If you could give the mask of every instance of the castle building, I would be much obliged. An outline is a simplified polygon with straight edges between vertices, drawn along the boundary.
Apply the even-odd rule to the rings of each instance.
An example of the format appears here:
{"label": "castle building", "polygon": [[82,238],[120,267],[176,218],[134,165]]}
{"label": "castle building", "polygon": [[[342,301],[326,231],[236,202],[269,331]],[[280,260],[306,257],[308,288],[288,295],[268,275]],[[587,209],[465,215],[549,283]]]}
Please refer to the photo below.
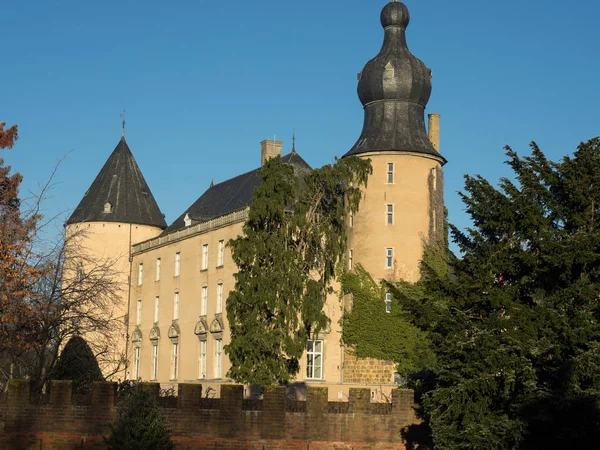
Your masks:
{"label": "castle building", "polygon": [[[218,184],[213,184],[171,224],[167,225],[123,137],[68,222],[68,228],[90,230],[88,248],[95,253],[121,255],[123,280],[130,279],[123,291],[123,308],[114,317],[128,317],[123,341],[115,348],[125,348],[128,358],[127,377],[167,385],[182,382],[200,382],[209,386],[226,382],[230,364],[223,349],[230,339],[225,306],[229,292],[234,288],[236,268],[227,245],[229,240],[242,234],[242,227],[247,217],[253,190],[261,181],[257,168]],[[358,141],[344,156],[356,155],[371,160],[373,169],[357,214],[348,218],[348,265],[361,264],[377,279],[401,279],[416,281],[419,276],[418,266],[426,244],[442,234],[443,226],[443,178],[441,169],[447,160],[439,153],[439,114],[430,114],[428,132],[425,126],[424,110],[431,94],[431,71],[407,49],[405,34],[410,12],[402,2],[391,1],[381,11],[384,40],[381,52],[367,63],[359,76],[358,95],[364,107],[364,126]],[[394,379],[394,363],[354,358],[343,346],[339,321],[345,307],[335,293],[327,299],[325,308],[331,325],[308,343],[297,381],[318,384],[392,386]],[[261,143],[261,165],[269,158],[281,156],[283,162],[292,166],[298,178],[312,169],[294,149],[282,156],[283,142],[266,140]]]}

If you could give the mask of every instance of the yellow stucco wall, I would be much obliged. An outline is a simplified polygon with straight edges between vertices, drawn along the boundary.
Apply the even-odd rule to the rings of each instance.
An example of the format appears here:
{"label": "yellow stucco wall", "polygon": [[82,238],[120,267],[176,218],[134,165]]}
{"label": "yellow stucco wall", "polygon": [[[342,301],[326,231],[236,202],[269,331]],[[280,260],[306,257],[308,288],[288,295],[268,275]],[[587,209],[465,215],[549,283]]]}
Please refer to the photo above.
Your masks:
{"label": "yellow stucco wall", "polygon": [[[442,198],[441,164],[437,159],[403,153],[384,153],[386,154],[371,153],[360,156],[371,159],[373,172],[369,179],[367,188],[363,189],[363,196],[358,213],[351,219],[354,223],[349,223],[348,250],[354,264],[360,263],[376,279],[398,280],[402,279],[413,282],[419,280],[419,265],[423,252],[423,245],[429,238],[432,221],[432,189],[435,197]],[[443,202],[438,200],[434,219],[436,226],[435,232],[440,232],[443,225]],[[386,267],[386,248],[393,248],[393,263],[391,268]],[[388,184],[387,174],[389,162],[394,165],[394,181]],[[393,205],[393,224],[387,224],[387,205]]]}
{"label": "yellow stucco wall", "polygon": [[[111,379],[123,379],[125,375],[126,337],[126,324],[125,317],[128,307],[129,261],[129,254],[130,242],[145,240],[156,236],[162,232],[159,228],[143,225],[117,223],[113,222],[86,222],[67,225],[65,231],[66,240],[74,245],[68,244],[70,251],[66,253],[66,258],[79,259],[84,259],[87,265],[94,264],[101,265],[109,261],[115,274],[114,281],[118,287],[119,295],[118,303],[111,314],[112,323],[115,339],[111,350],[107,353],[102,352],[98,360],[105,376],[111,374],[119,369]],[[94,349],[95,340],[93,336],[83,336],[97,353],[102,348]],[[84,266],[84,270],[89,269]]]}

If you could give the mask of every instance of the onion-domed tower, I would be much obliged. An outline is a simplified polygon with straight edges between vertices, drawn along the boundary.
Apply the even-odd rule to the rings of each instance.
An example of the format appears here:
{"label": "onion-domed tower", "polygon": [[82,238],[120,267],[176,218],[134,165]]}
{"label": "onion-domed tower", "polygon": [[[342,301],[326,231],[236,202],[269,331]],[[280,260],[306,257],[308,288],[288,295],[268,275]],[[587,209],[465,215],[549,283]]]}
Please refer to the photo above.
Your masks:
{"label": "onion-domed tower", "polygon": [[[422,61],[411,54],[407,46],[405,34],[410,18],[407,7],[401,2],[391,1],[381,11],[381,23],[384,29],[384,41],[380,53],[367,63],[359,75],[358,94],[364,108],[364,126],[358,141],[343,157],[354,155],[372,160],[373,172],[364,191],[359,212],[349,220],[349,264],[361,263],[376,279],[402,279],[415,282],[419,277],[419,265],[425,244],[443,235],[443,182],[441,168],[447,160],[439,153],[437,140],[432,143],[425,128],[424,111],[431,94],[431,72]],[[430,116],[430,135],[438,135],[437,113]]]}

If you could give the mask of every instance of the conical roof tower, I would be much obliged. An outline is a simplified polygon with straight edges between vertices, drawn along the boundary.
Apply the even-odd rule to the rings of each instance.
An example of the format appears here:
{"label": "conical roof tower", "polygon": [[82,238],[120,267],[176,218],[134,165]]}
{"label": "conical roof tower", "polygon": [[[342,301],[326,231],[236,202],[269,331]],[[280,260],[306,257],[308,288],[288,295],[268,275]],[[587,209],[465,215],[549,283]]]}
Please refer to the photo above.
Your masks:
{"label": "conical roof tower", "polygon": [[153,226],[163,229],[167,226],[163,215],[160,210],[124,137],[123,136],[71,216],[68,220],[67,224],[87,222],[115,222]]}

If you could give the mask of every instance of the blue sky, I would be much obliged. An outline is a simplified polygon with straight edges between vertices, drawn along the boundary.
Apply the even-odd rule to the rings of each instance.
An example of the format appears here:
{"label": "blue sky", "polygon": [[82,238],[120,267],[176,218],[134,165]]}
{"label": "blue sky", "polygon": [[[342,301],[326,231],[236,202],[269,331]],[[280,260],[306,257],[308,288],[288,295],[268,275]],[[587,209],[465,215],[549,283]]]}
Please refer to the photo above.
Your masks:
{"label": "blue sky", "polygon": [[[120,112],[127,110],[126,138],[169,224],[208,187],[213,177],[216,183],[260,165],[260,141],[275,136],[283,141],[286,152],[291,146],[292,129],[296,129],[298,152],[315,168],[350,150],[362,129],[363,111],[356,94],[356,75],[368,60],[378,54],[383,35],[378,16],[386,1],[346,1],[306,0],[302,2],[263,0],[251,2],[106,0],[102,2],[23,0],[2,5],[2,94],[0,98],[0,121],[19,124],[21,137],[16,148],[1,155],[24,175],[24,189],[34,189],[47,179],[57,161],[68,153],[56,176],[57,185],[44,207],[47,214],[74,209],[121,137]],[[596,31],[600,4],[585,0],[571,2],[540,0],[489,2],[470,0],[406,0],[412,19],[407,31],[409,49],[433,70],[433,93],[426,111],[441,113],[441,150],[450,162],[445,166],[446,200],[451,222],[465,228],[469,223],[456,192],[463,188],[463,174],[480,174],[493,181],[508,174],[503,147],[507,143],[522,154],[528,152],[528,143],[534,139],[552,160],[574,151],[578,143],[600,134],[600,89],[598,85],[600,42]]]}

